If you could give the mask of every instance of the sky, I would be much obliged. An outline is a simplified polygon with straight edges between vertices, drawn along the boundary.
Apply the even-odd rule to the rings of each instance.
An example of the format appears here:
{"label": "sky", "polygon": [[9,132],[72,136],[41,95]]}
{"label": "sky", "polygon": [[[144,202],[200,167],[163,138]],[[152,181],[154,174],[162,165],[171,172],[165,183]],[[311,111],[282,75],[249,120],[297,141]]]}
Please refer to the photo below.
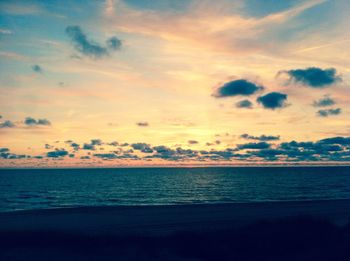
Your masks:
{"label": "sky", "polygon": [[350,59],[350,33],[348,26],[349,0],[264,0],[217,0],[122,0],[70,1],[66,0],[40,1],[0,1],[0,167],[80,167],[125,166],[248,165],[275,164],[347,164],[350,160]]}

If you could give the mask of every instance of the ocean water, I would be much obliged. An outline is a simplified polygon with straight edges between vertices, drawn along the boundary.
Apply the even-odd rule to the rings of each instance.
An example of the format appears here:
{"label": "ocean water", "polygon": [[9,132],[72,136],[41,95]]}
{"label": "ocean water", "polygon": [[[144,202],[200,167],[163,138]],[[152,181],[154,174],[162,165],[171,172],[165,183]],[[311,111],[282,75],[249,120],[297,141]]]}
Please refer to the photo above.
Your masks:
{"label": "ocean water", "polygon": [[114,169],[52,169],[0,170],[0,212],[29,209],[39,209],[82,206],[145,205],[191,204],[212,203],[284,201],[307,200],[350,199],[350,167],[222,167],[218,168],[136,168]]}

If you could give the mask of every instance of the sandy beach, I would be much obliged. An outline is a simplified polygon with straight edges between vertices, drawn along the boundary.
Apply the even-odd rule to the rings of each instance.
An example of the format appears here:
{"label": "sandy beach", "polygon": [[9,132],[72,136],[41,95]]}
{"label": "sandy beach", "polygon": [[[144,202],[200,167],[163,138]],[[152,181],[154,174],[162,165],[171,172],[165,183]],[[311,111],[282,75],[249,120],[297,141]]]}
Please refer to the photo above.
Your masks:
{"label": "sandy beach", "polygon": [[[79,249],[86,249],[86,244],[93,249],[96,242],[103,242],[103,250],[99,244],[93,255],[89,255],[93,260],[101,258],[103,252],[107,260],[112,256],[124,260],[144,259],[155,260],[173,260],[191,258],[202,260],[201,256],[196,256],[195,250],[202,239],[204,243],[218,237],[211,246],[214,250],[217,242],[225,238],[226,242],[238,245],[236,241],[244,235],[253,233],[252,238],[258,240],[263,236],[267,240],[278,240],[278,233],[291,234],[291,227],[295,228],[293,232],[300,231],[288,238],[298,240],[299,234],[311,229],[310,233],[316,236],[323,231],[329,233],[329,229],[342,229],[345,234],[349,232],[350,210],[350,200],[326,200],[324,201],[251,203],[201,205],[147,206],[89,207],[23,211],[0,213],[0,231],[2,246],[2,256],[10,260],[24,260],[29,255],[36,259],[46,258],[44,249],[54,249],[58,251],[57,259],[74,257],[83,258],[87,252],[78,252]],[[173,247],[193,237],[198,239],[193,244],[192,252],[187,256],[179,250],[172,252],[166,245],[166,241]],[[159,253],[158,242],[153,253],[147,244],[153,241],[157,242],[161,240],[165,245]],[[112,249],[122,247],[127,252],[108,252]],[[78,249],[73,256],[71,253],[72,247]],[[243,258],[239,251],[241,260],[252,260]],[[210,259],[207,254],[203,260]],[[261,232],[262,228],[270,231]],[[256,231],[260,235],[253,235]],[[109,249],[106,253],[106,244]],[[21,248],[21,252],[16,251]],[[271,235],[273,231],[277,232]]]}
{"label": "sandy beach", "polygon": [[325,200],[320,201],[277,202],[261,203],[212,204],[159,206],[132,206],[68,208],[41,210],[23,211],[0,213],[0,230],[27,231],[54,231],[86,234],[91,235],[111,234],[116,235],[165,235],[177,232],[188,231],[216,230],[240,227],[261,220],[303,216],[326,219],[336,224],[343,225],[350,221],[350,200]]}

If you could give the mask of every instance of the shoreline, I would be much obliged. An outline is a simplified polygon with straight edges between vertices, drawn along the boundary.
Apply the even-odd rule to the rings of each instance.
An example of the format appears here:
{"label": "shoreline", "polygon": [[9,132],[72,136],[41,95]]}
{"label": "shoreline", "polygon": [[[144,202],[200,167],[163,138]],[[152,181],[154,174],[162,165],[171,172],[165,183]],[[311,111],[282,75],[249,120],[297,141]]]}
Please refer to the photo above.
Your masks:
{"label": "shoreline", "polygon": [[21,209],[4,211],[0,211],[0,219],[2,214],[20,213],[31,212],[41,212],[67,210],[77,211],[80,210],[97,210],[108,209],[113,210],[113,209],[136,208],[153,208],[182,207],[190,207],[188,208],[199,206],[207,207],[212,206],[221,206],[250,205],[250,206],[266,204],[291,204],[300,202],[310,203],[312,202],[317,203],[334,202],[341,201],[349,201],[350,203],[350,198],[338,198],[336,199],[321,199],[283,200],[258,201],[254,201],[244,202],[243,201],[231,202],[195,203],[156,204],[147,204],[131,205],[127,204],[121,205],[109,205],[93,206],[95,205],[70,206],[64,207],[66,206],[44,208],[28,209]]}
{"label": "shoreline", "polygon": [[116,234],[120,235],[141,234],[151,235],[156,234],[164,235],[184,231],[201,231],[208,228],[212,230],[236,228],[262,220],[272,220],[282,218],[293,218],[303,216],[326,219],[336,224],[343,225],[350,221],[350,199],[341,199],[337,200],[293,201],[238,203],[175,205],[122,206],[101,206],[45,209],[31,210],[23,210],[0,213],[0,231],[22,231],[35,230],[63,231],[92,234]]}

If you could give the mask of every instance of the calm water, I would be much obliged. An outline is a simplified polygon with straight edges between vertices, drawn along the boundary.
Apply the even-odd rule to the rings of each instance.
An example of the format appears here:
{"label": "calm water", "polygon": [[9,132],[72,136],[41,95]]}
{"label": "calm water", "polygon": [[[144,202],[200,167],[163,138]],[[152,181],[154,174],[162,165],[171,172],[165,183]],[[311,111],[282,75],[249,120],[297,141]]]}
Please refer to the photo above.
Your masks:
{"label": "calm water", "polygon": [[36,170],[0,170],[0,211],[79,206],[128,205],[212,203],[301,200],[338,199],[346,198],[350,200],[350,167],[272,167],[256,168],[239,167],[237,168],[165,168],[113,169],[58,169]]}

